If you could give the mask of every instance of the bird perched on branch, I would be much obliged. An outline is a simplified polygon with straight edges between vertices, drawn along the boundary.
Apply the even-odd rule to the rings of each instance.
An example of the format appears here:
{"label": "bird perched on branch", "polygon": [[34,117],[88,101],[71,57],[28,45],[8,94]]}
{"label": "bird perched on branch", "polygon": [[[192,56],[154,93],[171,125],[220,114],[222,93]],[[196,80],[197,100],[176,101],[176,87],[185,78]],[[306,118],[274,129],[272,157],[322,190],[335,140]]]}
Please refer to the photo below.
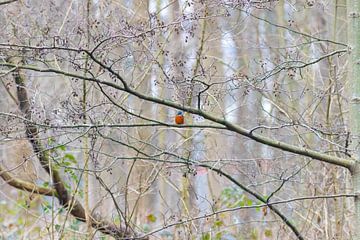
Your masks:
{"label": "bird perched on branch", "polygon": [[178,124],[184,124],[184,115],[182,111],[178,111],[175,117],[175,123]]}

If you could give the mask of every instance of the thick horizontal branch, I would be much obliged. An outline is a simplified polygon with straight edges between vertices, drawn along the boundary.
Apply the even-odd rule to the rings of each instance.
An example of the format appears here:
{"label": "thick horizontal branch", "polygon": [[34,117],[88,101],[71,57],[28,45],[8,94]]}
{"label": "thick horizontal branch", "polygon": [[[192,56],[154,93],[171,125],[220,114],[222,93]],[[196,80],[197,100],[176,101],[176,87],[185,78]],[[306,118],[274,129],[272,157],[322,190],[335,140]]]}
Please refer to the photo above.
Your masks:
{"label": "thick horizontal branch", "polygon": [[5,170],[0,166],[0,176],[6,183],[15,188],[26,191],[30,193],[34,193],[49,196],[56,196],[56,190],[52,188],[48,188],[39,186],[35,184],[21,179],[15,178],[12,176]]}
{"label": "thick horizontal branch", "polygon": [[[118,90],[127,92],[141,99],[182,110],[194,114],[198,115],[206,119],[224,126],[229,130],[249,138],[257,142],[285,151],[293,153],[312,158],[312,159],[321,161],[352,169],[355,164],[354,160],[342,158],[325,154],[314,150],[285,143],[253,132],[238,125],[236,125],[222,118],[217,117],[213,115],[196,108],[189,107],[167,100],[147,95],[130,88],[126,86],[128,85],[120,86],[112,82],[102,80],[92,77],[85,77],[81,75],[50,68],[42,68],[26,65],[18,65],[5,62],[0,62],[0,66],[22,69],[40,72],[48,72],[85,80],[108,86]],[[123,82],[125,80],[121,78]]]}

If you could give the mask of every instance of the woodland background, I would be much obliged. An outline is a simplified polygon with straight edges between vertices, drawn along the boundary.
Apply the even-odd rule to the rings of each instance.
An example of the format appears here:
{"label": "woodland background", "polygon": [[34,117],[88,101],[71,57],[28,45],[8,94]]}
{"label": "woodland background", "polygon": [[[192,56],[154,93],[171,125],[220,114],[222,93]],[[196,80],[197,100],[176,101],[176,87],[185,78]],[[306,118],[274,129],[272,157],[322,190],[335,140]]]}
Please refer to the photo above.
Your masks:
{"label": "woodland background", "polygon": [[[58,1],[21,0],[0,2],[0,170],[0,239],[129,239],[133,237],[160,239],[352,239],[354,235],[354,206],[351,176],[346,160],[355,157],[358,135],[354,135],[350,125],[351,113],[350,105],[352,86],[349,82],[348,10],[345,0],[232,1],[222,0],[138,0],[70,0]],[[185,126],[173,124],[177,110],[185,111]],[[298,147],[298,151],[280,144],[276,140]],[[262,140],[256,134],[266,137]]]}

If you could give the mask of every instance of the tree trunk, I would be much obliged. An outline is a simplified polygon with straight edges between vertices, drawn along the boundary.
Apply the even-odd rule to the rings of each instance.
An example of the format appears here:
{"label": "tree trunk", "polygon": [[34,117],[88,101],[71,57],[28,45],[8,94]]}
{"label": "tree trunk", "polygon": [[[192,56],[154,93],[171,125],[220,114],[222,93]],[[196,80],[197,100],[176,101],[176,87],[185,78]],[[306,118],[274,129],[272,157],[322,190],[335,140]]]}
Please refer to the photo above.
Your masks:
{"label": "tree trunk", "polygon": [[[350,55],[348,81],[349,82],[351,91],[350,100],[351,107],[350,108],[351,117],[350,122],[350,126],[351,132],[353,136],[354,158],[359,159],[360,157],[360,149],[358,145],[359,140],[357,139],[360,133],[360,40],[360,0],[348,0],[347,3],[347,15],[349,19],[348,24],[348,41],[350,49]],[[360,224],[360,197],[355,197],[355,219],[353,239],[360,239],[360,228],[358,227]],[[359,160],[357,160],[356,166],[352,168],[351,172],[354,190],[354,193],[358,194],[360,191],[360,171]]]}

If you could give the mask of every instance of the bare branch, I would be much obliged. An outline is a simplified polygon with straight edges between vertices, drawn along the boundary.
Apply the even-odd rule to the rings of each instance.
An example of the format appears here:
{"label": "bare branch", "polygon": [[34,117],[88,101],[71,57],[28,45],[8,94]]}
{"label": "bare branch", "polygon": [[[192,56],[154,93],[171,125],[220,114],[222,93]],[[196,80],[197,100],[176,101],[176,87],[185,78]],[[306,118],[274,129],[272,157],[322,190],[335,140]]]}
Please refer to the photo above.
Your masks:
{"label": "bare branch", "polygon": [[11,3],[19,1],[17,0],[10,0],[6,1],[0,2],[0,5],[10,4]]}
{"label": "bare branch", "polygon": [[300,147],[283,142],[258,134],[253,133],[252,131],[230,122],[223,118],[218,117],[203,111],[196,108],[189,107],[167,100],[147,95],[137,91],[129,87],[125,88],[114,83],[102,80],[92,77],[86,77],[77,74],[50,68],[41,68],[25,65],[20,65],[4,62],[0,62],[0,66],[29,70],[40,72],[49,72],[67,76],[90,81],[105,85],[121,91],[127,92],[141,99],[182,110],[194,114],[198,115],[206,119],[224,126],[229,130],[249,138],[257,142],[279,149],[289,152],[309,157],[313,159],[348,168],[351,171],[355,165],[355,161],[351,159],[347,159],[329,155],[313,150],[304,147]]}
{"label": "bare branch", "polygon": [[204,214],[204,215],[183,220],[184,219],[180,219],[174,223],[168,224],[160,228],[154,230],[150,232],[143,236],[141,237],[149,236],[168,228],[201,219],[206,219],[210,217],[215,216],[222,213],[240,211],[238,210],[252,209],[256,209],[264,207],[268,207],[271,205],[277,205],[298,201],[310,200],[323,199],[346,198],[352,198],[358,196],[355,194],[336,194],[332,195],[328,195],[308,196],[295,198],[277,201],[271,202],[272,203],[261,204],[246,206],[241,206],[233,208],[229,208],[216,211],[212,213]]}

